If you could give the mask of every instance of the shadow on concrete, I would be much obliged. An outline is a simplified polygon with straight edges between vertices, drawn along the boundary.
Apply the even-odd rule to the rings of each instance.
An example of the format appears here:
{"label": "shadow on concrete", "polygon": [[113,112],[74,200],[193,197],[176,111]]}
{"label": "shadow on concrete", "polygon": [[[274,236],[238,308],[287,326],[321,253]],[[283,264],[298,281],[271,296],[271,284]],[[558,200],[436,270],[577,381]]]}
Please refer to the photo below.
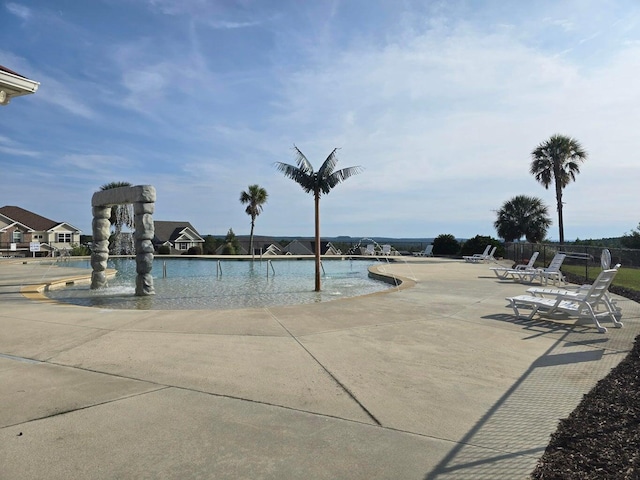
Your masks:
{"label": "shadow on concrete", "polygon": [[[494,315],[483,318],[522,325],[524,330],[530,330],[533,334],[522,341],[544,335],[560,336],[496,402],[433,470],[425,475],[424,480],[449,479],[464,480],[525,478],[535,467],[538,459],[546,448],[551,433],[555,431],[559,420],[568,416],[592,386],[578,382],[574,386],[565,380],[572,377],[581,378],[580,369],[588,368],[597,372],[600,378],[606,375],[611,367],[610,361],[601,361],[606,353],[604,349],[591,347],[592,343],[603,345],[608,339],[584,338],[594,333],[593,329],[556,324],[542,321],[516,321],[513,315]],[[566,347],[572,347],[575,352],[567,352]]]}

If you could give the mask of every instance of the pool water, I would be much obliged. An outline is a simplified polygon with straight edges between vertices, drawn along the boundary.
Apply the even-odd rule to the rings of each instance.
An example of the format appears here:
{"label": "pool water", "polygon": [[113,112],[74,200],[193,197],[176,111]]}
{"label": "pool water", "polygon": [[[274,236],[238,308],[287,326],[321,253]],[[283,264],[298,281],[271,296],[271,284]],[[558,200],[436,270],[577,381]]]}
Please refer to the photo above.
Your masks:
{"label": "pool water", "polygon": [[[140,297],[135,296],[135,260],[115,258],[109,260],[108,267],[115,268],[118,272],[105,289],[91,290],[87,284],[80,284],[45,293],[49,298],[72,304],[112,309],[172,310],[197,309],[228,309],[314,303],[368,294],[388,289],[391,285],[368,277],[368,268],[376,262],[357,260],[323,260],[323,270],[321,274],[322,292],[314,292],[315,265],[313,260],[241,261],[220,261],[208,259],[155,259],[152,272],[156,295]],[[59,262],[59,265],[80,268],[91,268],[88,260],[74,261]]]}

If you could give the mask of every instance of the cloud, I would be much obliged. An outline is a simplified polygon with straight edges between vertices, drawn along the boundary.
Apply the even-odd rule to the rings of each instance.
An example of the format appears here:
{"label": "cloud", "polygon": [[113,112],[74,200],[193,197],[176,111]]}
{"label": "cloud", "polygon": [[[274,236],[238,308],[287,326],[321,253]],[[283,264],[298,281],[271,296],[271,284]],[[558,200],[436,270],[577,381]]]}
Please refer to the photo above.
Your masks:
{"label": "cloud", "polygon": [[[312,234],[312,198],[273,168],[273,161],[295,162],[291,146],[296,144],[317,168],[334,147],[340,147],[338,168],[361,164],[366,170],[335,189],[322,203],[323,234],[360,234],[437,235],[444,229],[458,236],[493,235],[494,210],[515,194],[539,196],[553,210],[555,198],[529,175],[530,150],[556,132],[577,137],[591,154],[576,182],[567,188],[566,233],[592,231],[602,225],[625,232],[638,223],[631,208],[613,216],[616,202],[631,204],[639,171],[632,153],[638,149],[636,112],[640,109],[638,11],[622,3],[601,7],[595,2],[583,10],[542,0],[535,9],[514,5],[406,2],[389,7],[386,2],[323,2],[310,6],[292,2],[266,6],[259,3],[155,0],[144,3],[110,0],[111,7],[130,6],[131,22],[113,23],[107,43],[101,29],[82,24],[82,44],[92,48],[72,50],[67,55],[83,53],[77,67],[62,71],[57,56],[40,55],[37,64],[0,50],[0,60],[43,83],[31,102],[38,110],[14,110],[17,119],[31,125],[36,116],[56,121],[27,140],[15,129],[4,132],[0,147],[17,161],[36,163],[29,155],[44,151],[58,173],[50,188],[57,191],[59,182],[89,194],[102,183],[115,180],[154,184],[159,192],[158,214],[165,219],[187,219],[205,233],[246,232],[248,221],[236,197],[252,182],[267,188],[271,199],[259,221],[266,234]],[[80,17],[64,16],[70,27]]]}
{"label": "cloud", "polygon": [[261,22],[255,21],[238,22],[230,21],[226,21],[207,21],[206,23],[211,27],[215,29],[234,29],[254,27],[260,25]]}
{"label": "cloud", "polygon": [[41,152],[25,148],[21,145],[13,141],[6,136],[0,134],[0,152],[4,153],[8,155],[13,155],[21,157],[39,157],[41,154]]}
{"label": "cloud", "polygon": [[88,119],[96,117],[96,115],[92,107],[85,102],[81,100],[82,95],[82,91],[90,90],[90,88],[80,87],[78,80],[67,77],[68,81],[60,80],[45,74],[36,72],[35,77],[40,83],[39,91],[36,97],[38,101],[51,104],[74,115]]}
{"label": "cloud", "polygon": [[16,3],[10,2],[5,4],[6,9],[11,13],[16,16],[26,21],[31,17],[31,9],[24,5]]}

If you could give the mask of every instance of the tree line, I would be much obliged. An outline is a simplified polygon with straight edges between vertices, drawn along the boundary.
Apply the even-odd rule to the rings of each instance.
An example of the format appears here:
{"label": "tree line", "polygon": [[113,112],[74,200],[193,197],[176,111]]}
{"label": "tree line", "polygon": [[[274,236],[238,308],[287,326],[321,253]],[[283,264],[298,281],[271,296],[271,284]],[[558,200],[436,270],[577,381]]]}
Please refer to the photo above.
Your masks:
{"label": "tree line", "polygon": [[[563,199],[564,190],[569,183],[576,180],[581,165],[589,156],[578,140],[565,135],[555,134],[537,146],[531,153],[529,172],[545,189],[553,188],[555,192],[560,244],[565,242],[564,232]],[[320,215],[319,204],[321,196],[327,194],[337,185],[362,171],[362,166],[348,167],[337,171],[337,148],[332,151],[316,171],[304,154],[294,145],[296,165],[275,161],[276,169],[300,185],[306,193],[310,193],[314,199],[315,231],[316,290],[320,291]],[[524,237],[528,242],[537,243],[543,241],[552,223],[548,208],[540,198],[526,195],[517,195],[503,203],[496,213],[495,227],[498,237],[507,242],[520,240]],[[256,219],[262,213],[269,196],[267,191],[258,184],[252,184],[240,193],[240,204],[246,205],[245,212],[250,218],[250,250],[253,254],[254,232]],[[434,239],[434,252],[444,254],[455,254],[467,248],[476,248],[475,243],[495,243],[500,245],[501,241],[478,235],[460,246],[453,235],[444,234]],[[637,228],[621,238],[622,245],[631,248],[640,248],[640,223]],[[223,242],[223,253],[232,254],[239,250],[238,241],[231,228]],[[123,222],[132,223],[128,213],[114,210],[111,220],[115,232],[121,231]],[[210,254],[217,250],[219,243],[212,235],[206,235],[202,253]],[[131,185],[127,182],[114,182],[101,186],[102,190]]]}

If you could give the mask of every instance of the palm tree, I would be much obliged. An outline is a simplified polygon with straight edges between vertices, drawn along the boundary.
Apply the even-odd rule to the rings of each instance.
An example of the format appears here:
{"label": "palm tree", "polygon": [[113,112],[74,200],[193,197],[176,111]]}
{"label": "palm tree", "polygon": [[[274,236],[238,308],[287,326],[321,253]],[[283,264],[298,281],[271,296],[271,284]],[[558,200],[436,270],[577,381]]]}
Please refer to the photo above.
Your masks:
{"label": "palm tree", "polygon": [[253,244],[255,220],[258,215],[263,211],[263,204],[267,202],[268,195],[267,191],[263,188],[256,184],[249,186],[247,191],[242,191],[240,195],[240,200],[241,204],[248,204],[245,211],[251,218],[250,243],[250,251],[253,258],[254,253]]}
{"label": "palm tree", "polygon": [[315,291],[321,291],[320,276],[320,257],[321,253],[320,236],[319,203],[321,194],[327,194],[338,184],[350,177],[361,172],[363,167],[358,166],[345,168],[334,172],[338,160],[336,154],[337,148],[334,149],[321,166],[318,171],[314,171],[313,166],[299,149],[294,145],[297,166],[292,165],[280,162],[275,163],[277,169],[282,172],[285,176],[292,179],[302,187],[305,192],[313,194],[315,202]]}
{"label": "palm tree", "polygon": [[[123,226],[127,226],[130,230],[134,228],[134,220],[133,207],[130,203],[126,205],[114,205],[111,211],[110,222],[114,229],[113,242],[112,240],[110,250],[113,250],[113,254],[121,254],[119,243]],[[112,182],[102,185],[99,189],[103,191],[123,187],[128,187],[132,186],[130,182]]]}
{"label": "palm tree", "polygon": [[567,186],[570,181],[575,181],[575,177],[579,172],[579,164],[587,159],[587,153],[576,139],[557,134],[552,136],[533,150],[530,172],[535,178],[540,183],[547,189],[554,181],[557,205],[560,244],[564,243],[563,205],[562,198],[563,189]]}
{"label": "palm tree", "polygon": [[497,212],[497,219],[494,223],[498,236],[507,241],[519,240],[524,235],[529,242],[536,243],[542,241],[546,236],[547,231],[552,222],[548,214],[548,208],[543,203],[541,199],[524,195],[518,195],[510,200],[506,201]]}

